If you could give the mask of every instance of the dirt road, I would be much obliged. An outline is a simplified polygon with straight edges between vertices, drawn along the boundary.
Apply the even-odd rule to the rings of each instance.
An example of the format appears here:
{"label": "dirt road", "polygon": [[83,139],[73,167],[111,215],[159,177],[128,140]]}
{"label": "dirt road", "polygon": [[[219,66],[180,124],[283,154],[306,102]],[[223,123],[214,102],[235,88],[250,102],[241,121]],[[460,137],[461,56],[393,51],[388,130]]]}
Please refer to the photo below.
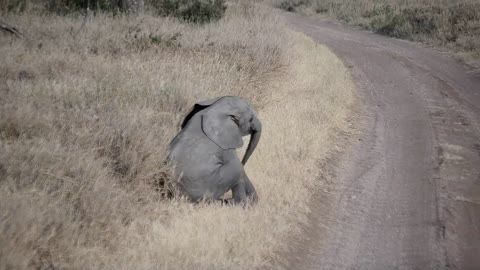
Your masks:
{"label": "dirt road", "polygon": [[480,77],[446,56],[417,44],[385,37],[363,31],[355,30],[319,19],[304,18],[299,15],[289,14],[286,18],[294,28],[305,33],[320,43],[326,44],[350,67],[364,105],[356,126],[360,126],[360,135],[339,159],[335,172],[335,182],[329,192],[319,192],[303,238],[296,241],[296,251],[288,256],[287,269],[480,269]]}

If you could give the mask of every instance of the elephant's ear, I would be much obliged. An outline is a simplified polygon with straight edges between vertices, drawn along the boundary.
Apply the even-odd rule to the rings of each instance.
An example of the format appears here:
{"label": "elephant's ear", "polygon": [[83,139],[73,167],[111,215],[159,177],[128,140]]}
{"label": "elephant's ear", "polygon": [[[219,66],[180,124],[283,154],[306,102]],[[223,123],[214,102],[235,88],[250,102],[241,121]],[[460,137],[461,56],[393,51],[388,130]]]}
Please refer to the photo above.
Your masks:
{"label": "elephant's ear", "polygon": [[243,144],[242,135],[239,128],[227,113],[219,113],[215,110],[211,110],[203,115],[202,116],[202,128],[205,134],[217,145],[224,150],[231,149],[236,149],[242,147]]}
{"label": "elephant's ear", "polygon": [[215,98],[199,102],[194,105],[192,109],[184,119],[181,125],[181,129],[182,129],[186,126],[188,122],[195,114],[204,109],[210,106],[222,98],[220,97],[216,98]]}

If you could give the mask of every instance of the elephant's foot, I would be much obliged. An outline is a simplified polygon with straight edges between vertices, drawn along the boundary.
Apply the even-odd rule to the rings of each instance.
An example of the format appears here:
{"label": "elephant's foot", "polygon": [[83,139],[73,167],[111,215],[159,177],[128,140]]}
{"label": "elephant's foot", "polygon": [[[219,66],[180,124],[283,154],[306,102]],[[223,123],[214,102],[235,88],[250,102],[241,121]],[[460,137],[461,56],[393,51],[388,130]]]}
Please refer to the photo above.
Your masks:
{"label": "elephant's foot", "polygon": [[220,201],[222,205],[234,205],[235,203],[233,199],[234,198],[230,198],[228,199],[219,199],[219,201]]}
{"label": "elephant's foot", "polygon": [[250,196],[245,199],[244,201],[238,202],[235,201],[234,198],[222,199],[217,200],[220,201],[221,205],[232,206],[241,206],[245,208],[245,207],[252,206],[257,203],[258,199],[258,198],[256,195],[251,197]]}

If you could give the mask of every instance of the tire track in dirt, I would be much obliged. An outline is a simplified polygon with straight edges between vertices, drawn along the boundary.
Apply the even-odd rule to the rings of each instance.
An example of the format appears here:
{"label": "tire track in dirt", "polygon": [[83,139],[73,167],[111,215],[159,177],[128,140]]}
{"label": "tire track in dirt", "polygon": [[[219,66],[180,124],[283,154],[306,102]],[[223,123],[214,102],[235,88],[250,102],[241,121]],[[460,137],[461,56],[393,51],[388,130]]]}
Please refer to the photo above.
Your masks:
{"label": "tire track in dirt", "polygon": [[[318,201],[313,203],[310,225],[297,245],[303,247],[290,256],[288,269],[480,269],[480,157],[478,147],[480,140],[480,78],[454,61],[434,51],[409,42],[383,37],[364,31],[357,31],[324,21],[304,18],[298,15],[285,15],[294,28],[304,32],[318,42],[328,46],[349,66],[365,105],[359,118],[360,135],[339,159],[336,171],[336,191],[332,196],[317,195]],[[328,205],[334,209],[327,210],[319,205]],[[329,199],[329,204],[320,202]]]}

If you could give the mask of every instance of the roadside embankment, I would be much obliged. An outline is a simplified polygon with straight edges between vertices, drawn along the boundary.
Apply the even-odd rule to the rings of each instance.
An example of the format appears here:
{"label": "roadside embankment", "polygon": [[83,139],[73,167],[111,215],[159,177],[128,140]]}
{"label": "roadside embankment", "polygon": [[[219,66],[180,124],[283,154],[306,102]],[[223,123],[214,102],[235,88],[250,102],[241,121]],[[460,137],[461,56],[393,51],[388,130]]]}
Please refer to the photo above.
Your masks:
{"label": "roadside embankment", "polygon": [[[23,30],[25,40],[5,35],[0,38],[0,54],[4,56],[0,69],[0,235],[0,269],[252,269],[271,266],[278,252],[287,248],[285,239],[298,232],[298,225],[306,220],[312,193],[324,183],[318,177],[322,163],[336,148],[335,136],[348,129],[348,119],[355,97],[348,71],[329,50],[301,34],[288,31],[272,9],[242,2],[229,7],[225,18],[216,23],[194,26],[169,18],[96,15],[84,22],[81,17],[40,14],[5,14],[4,19]],[[177,131],[182,118],[196,101],[227,94],[243,96],[254,105],[264,126],[263,137],[246,169],[261,198],[257,206],[247,209],[217,205],[192,205],[180,199],[165,199],[154,188],[166,169],[163,164],[168,144]]]}

